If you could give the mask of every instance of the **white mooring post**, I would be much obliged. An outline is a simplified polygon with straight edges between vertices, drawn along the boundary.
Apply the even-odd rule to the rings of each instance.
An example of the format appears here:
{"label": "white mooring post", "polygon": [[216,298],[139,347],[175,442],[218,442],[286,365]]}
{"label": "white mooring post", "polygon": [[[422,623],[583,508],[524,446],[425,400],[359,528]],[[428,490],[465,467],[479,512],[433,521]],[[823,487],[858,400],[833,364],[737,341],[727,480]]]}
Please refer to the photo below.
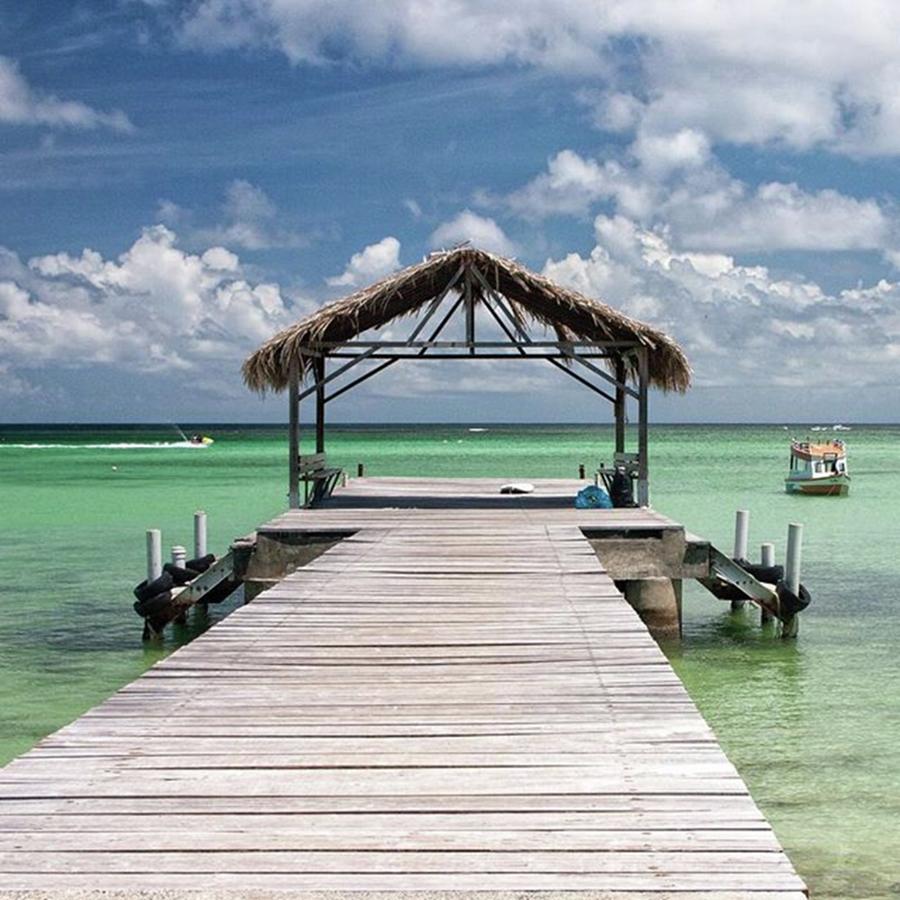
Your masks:
{"label": "white mooring post", "polygon": [[[785,563],[785,583],[788,589],[795,595],[799,595],[801,575],[803,525],[796,523],[791,523],[788,527],[788,533]],[[793,638],[797,636],[799,622],[796,614],[783,621],[782,638]]]}
{"label": "white mooring post", "polygon": [[[760,556],[761,565],[765,567],[773,567],[775,564],[775,547],[773,543],[761,543]],[[764,625],[771,621],[773,617],[766,609],[761,607],[760,611],[761,615],[760,624]]]}
{"label": "white mooring post", "polygon": [[161,532],[159,529],[148,529],[146,533],[147,545],[147,577],[148,581],[152,581],[160,577],[162,573],[162,555]]}
{"label": "white mooring post", "polygon": [[199,558],[207,555],[207,514],[203,510],[199,510],[194,513],[194,557]]}
{"label": "white mooring post", "polygon": [[799,594],[801,570],[803,524],[791,523],[788,528],[788,534],[785,567],[785,581],[788,588],[795,594]]}
{"label": "white mooring post", "polygon": [[736,560],[746,560],[748,553],[749,531],[749,510],[737,510],[735,518],[735,533],[733,558]]}
{"label": "white mooring post", "polygon": [[[748,552],[749,530],[749,510],[737,510],[735,518],[735,533],[733,555],[734,560],[746,560]],[[731,606],[732,610],[739,610],[743,608],[745,604],[745,600],[731,600]]]}
{"label": "white mooring post", "polygon": [[187,558],[186,549],[184,546],[178,545],[173,545],[171,549],[171,558],[172,564],[180,568],[185,568]]}

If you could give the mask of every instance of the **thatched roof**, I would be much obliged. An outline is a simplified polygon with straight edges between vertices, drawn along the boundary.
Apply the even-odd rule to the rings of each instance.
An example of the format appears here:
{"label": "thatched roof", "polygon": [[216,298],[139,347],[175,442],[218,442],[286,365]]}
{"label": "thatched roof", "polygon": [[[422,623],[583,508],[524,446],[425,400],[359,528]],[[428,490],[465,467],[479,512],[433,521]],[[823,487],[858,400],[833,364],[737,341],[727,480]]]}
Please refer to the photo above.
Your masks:
{"label": "thatched roof", "polygon": [[[316,345],[348,342],[367,330],[383,326],[399,317],[413,315],[442,293],[461,268],[477,269],[478,276],[469,279],[476,302],[481,302],[485,284],[505,298],[515,317],[523,324],[531,321],[552,329],[560,341],[614,342],[636,342],[648,348],[650,383],[664,390],[685,391],[690,383],[691,371],[682,349],[666,334],[627,316],[605,304],[558,285],[515,262],[474,248],[463,247],[431,254],[423,262],[400,271],[346,297],[329,304],[272,337],[247,359],[243,366],[244,380],[252,390],[283,390],[288,384],[290,367],[295,361],[303,375],[309,370]],[[629,376],[635,379],[637,365],[633,355],[623,354]]]}

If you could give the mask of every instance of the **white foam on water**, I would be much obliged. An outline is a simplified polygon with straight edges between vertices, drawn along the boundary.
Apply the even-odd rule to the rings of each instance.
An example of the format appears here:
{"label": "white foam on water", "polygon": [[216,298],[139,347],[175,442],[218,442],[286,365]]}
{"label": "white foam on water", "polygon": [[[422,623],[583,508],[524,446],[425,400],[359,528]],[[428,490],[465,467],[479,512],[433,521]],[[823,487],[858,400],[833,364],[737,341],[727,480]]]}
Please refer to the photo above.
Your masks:
{"label": "white foam on water", "polygon": [[45,443],[6,443],[0,442],[0,449],[92,449],[103,450],[116,449],[120,450],[141,449],[192,449],[205,448],[210,445],[194,443],[187,441],[170,442],[130,442],[79,444]]}

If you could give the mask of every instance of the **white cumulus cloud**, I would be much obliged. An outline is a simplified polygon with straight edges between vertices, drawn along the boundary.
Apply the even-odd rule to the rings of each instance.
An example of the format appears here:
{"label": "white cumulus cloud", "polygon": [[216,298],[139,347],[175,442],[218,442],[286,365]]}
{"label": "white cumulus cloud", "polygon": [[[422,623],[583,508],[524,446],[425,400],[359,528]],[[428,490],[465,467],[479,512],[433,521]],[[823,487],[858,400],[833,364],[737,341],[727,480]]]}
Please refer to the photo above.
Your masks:
{"label": "white cumulus cloud", "polygon": [[635,147],[624,162],[584,157],[571,150],[560,151],[549,160],[546,170],[503,199],[489,198],[487,202],[501,204],[523,217],[537,219],[553,215],[583,215],[606,203],[613,211],[652,227],[665,227],[678,246],[731,252],[788,250],[877,250],[889,254],[895,248],[900,225],[893,212],[872,198],[858,199],[831,189],[808,192],[795,183],[771,182],[752,187],[728,174],[715,160],[707,156],[704,143],[689,133],[666,149],[656,144],[649,155],[647,143]]}
{"label": "white cumulus cloud", "polygon": [[400,243],[394,236],[388,236],[379,241],[367,246],[360,252],[353,254],[344,272],[341,275],[326,279],[328,284],[335,287],[356,287],[363,286],[382,277],[399,268]]}
{"label": "white cumulus cloud", "polygon": [[84,368],[102,364],[140,372],[208,372],[210,367],[233,380],[244,354],[294,317],[277,284],[249,282],[243,275],[238,257],[223,248],[214,246],[198,256],[179,249],[174,232],[160,225],[145,229],[139,238],[114,261],[88,248],[77,256],[61,253],[36,257],[25,263],[12,251],[0,249],[0,361],[19,375],[48,364],[64,368]]}
{"label": "white cumulus cloud", "polygon": [[831,294],[809,279],[775,277],[766,267],[738,265],[728,254],[675,250],[662,232],[649,230],[622,216],[600,216],[595,221],[596,245],[588,255],[572,254],[546,263],[543,271],[548,277],[607,302],[670,333],[684,347],[695,371],[695,384],[700,387],[820,387],[833,383],[835,372],[852,371],[854,388],[895,382],[900,374],[897,351],[900,346],[900,284],[888,281]]}
{"label": "white cumulus cloud", "polygon": [[0,56],[0,123],[23,125],[43,125],[56,127],[87,128],[105,127],[121,132],[130,132],[135,129],[127,116],[120,110],[104,112],[77,101],[63,100],[52,95],[38,91],[30,86],[14,61],[4,56]]}
{"label": "white cumulus cloud", "polygon": [[494,219],[479,215],[466,208],[452,219],[438,226],[431,235],[430,241],[432,246],[438,248],[448,248],[458,244],[469,243],[476,247],[502,255],[513,255],[516,251],[516,245],[508,237]]}
{"label": "white cumulus cloud", "polygon": [[675,4],[669,0],[525,0],[514,5],[498,0],[458,0],[452,3],[416,0],[361,4],[353,0],[199,0],[182,19],[181,36],[186,43],[207,48],[261,48],[282,53],[292,62],[318,65],[344,62],[386,66],[532,66],[579,75],[598,98],[595,120],[605,128],[641,131],[650,140],[688,129],[708,136],[712,142],[762,145],[775,142],[799,149],[821,146],[857,155],[900,153],[900,64],[896,37],[900,30],[900,7],[892,0],[797,0],[789,4],[772,0],[740,4],[706,0]]}

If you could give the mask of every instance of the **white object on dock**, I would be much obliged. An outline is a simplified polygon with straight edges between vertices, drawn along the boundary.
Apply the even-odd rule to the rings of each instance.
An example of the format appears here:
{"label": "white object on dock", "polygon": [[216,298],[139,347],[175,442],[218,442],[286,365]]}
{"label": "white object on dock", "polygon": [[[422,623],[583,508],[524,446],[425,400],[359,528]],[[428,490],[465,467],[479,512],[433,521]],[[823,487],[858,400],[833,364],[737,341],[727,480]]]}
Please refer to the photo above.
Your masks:
{"label": "white object on dock", "polygon": [[749,532],[749,510],[737,510],[735,520],[735,534],[733,558],[736,560],[746,560],[748,552]]}
{"label": "white object on dock", "polygon": [[501,485],[500,490],[499,488],[501,494],[529,494],[534,492],[535,488],[533,484],[525,482],[514,482]]}
{"label": "white object on dock", "polygon": [[148,581],[152,581],[160,577],[162,573],[162,555],[161,532],[159,529],[148,529],[146,533],[147,543],[147,577]]}
{"label": "white object on dock", "polygon": [[173,545],[171,549],[171,558],[172,564],[180,568],[185,568],[186,564],[187,556],[185,547],[180,545]]}
{"label": "white object on dock", "polygon": [[794,595],[799,595],[801,569],[803,524],[791,523],[788,527],[788,534],[785,564],[785,584]]}
{"label": "white object on dock", "polygon": [[199,558],[207,555],[207,515],[205,511],[199,510],[194,513],[194,557]]}

